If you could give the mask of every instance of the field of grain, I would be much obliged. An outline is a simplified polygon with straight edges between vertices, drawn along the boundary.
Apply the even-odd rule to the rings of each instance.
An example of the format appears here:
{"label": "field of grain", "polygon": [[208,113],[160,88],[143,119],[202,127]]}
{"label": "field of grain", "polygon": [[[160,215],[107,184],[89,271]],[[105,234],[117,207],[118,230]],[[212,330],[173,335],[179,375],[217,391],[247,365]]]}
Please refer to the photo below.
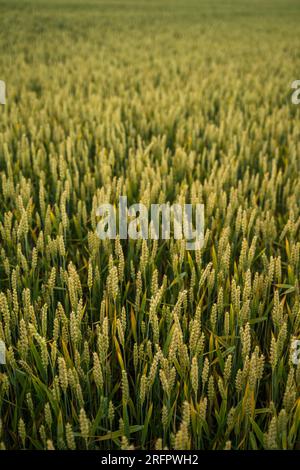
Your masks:
{"label": "field of grain", "polygon": [[[63,0],[0,0],[0,80],[6,81],[6,105],[0,108],[0,338],[6,346],[6,364],[0,365],[0,447],[6,449],[300,449],[300,366],[293,362],[292,343],[300,337],[300,107],[291,103],[291,83],[300,77],[300,6],[298,0]],[[205,205],[205,242],[201,251],[188,251],[181,240],[100,240],[96,234],[96,208],[105,201],[116,205],[120,195],[127,195],[129,203],[198,202]]]}

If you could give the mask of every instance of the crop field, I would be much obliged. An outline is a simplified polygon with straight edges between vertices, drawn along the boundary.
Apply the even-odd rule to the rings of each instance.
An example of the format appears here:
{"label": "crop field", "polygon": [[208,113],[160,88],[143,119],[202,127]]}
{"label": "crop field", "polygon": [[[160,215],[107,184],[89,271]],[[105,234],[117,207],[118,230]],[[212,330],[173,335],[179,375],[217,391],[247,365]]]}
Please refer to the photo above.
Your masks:
{"label": "crop field", "polygon": [[[300,336],[300,105],[292,104],[292,82],[300,78],[300,7],[299,0],[0,0],[0,79],[6,83],[6,104],[0,106],[0,340],[5,346],[5,363],[0,365],[0,448],[5,449],[184,449],[213,450],[300,449],[300,363],[294,349]],[[128,197],[128,204],[202,203],[205,209],[205,240],[201,250],[187,250],[185,239],[99,239],[97,209],[103,202],[117,206],[121,195]]]}

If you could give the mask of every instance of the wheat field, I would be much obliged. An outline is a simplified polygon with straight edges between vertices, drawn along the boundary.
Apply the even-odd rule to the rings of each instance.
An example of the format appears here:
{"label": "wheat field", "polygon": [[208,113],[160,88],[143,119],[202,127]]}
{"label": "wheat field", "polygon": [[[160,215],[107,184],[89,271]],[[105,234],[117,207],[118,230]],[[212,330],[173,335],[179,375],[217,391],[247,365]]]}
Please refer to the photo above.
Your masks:
{"label": "wheat field", "polygon": [[[0,338],[6,346],[6,364],[0,365],[0,445],[2,449],[224,449],[300,449],[300,365],[293,362],[293,342],[300,338],[300,107],[291,103],[291,83],[300,77],[300,6],[297,0],[139,0],[63,0],[0,0],[0,79],[6,82],[7,102],[0,109]],[[202,250],[186,251],[185,240],[100,240],[97,235],[97,207],[105,201],[116,205],[120,195],[127,195],[129,203],[200,202],[205,206],[205,238]]]}

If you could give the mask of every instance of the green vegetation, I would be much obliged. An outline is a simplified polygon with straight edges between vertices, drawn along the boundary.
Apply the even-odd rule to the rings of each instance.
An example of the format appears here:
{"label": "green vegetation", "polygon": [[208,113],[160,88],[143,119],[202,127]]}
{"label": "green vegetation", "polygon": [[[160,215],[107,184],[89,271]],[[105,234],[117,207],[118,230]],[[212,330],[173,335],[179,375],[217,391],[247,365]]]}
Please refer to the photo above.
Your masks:
{"label": "green vegetation", "polygon": [[[292,105],[290,84],[300,76],[300,8],[297,0],[175,0],[148,1],[0,0],[0,78],[7,84],[7,104],[0,109],[0,335],[7,348],[7,364],[0,366],[0,446],[7,449],[113,449],[117,448],[160,449],[299,449],[300,430],[300,366],[292,364],[291,343],[300,336],[300,106]],[[201,251],[188,252],[183,241],[100,241],[96,234],[96,208],[103,202],[117,203],[119,195],[128,195],[128,203],[196,202],[205,203],[206,221],[205,245]]]}

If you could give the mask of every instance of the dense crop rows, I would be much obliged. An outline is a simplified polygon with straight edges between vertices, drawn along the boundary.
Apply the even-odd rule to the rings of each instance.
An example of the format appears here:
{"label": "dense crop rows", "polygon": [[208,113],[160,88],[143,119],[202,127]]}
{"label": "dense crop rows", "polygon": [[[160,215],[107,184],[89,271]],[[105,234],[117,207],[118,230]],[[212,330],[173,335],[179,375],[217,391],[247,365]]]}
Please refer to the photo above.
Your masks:
{"label": "dense crop rows", "polygon": [[[300,8],[296,1],[274,1],[270,10],[267,1],[221,1],[91,2],[4,2],[0,0],[0,78],[7,83],[7,105],[0,109],[0,336],[7,348],[7,365],[0,365],[0,440],[2,448],[69,449],[81,448],[288,449],[300,447],[300,367],[291,362],[291,344],[300,334],[299,278],[300,274],[300,108],[290,103],[290,83],[299,77]],[[117,203],[119,196],[126,194],[130,203],[197,202],[205,203],[205,244],[201,252],[186,251],[184,241],[98,240],[96,209],[102,202]]]}

